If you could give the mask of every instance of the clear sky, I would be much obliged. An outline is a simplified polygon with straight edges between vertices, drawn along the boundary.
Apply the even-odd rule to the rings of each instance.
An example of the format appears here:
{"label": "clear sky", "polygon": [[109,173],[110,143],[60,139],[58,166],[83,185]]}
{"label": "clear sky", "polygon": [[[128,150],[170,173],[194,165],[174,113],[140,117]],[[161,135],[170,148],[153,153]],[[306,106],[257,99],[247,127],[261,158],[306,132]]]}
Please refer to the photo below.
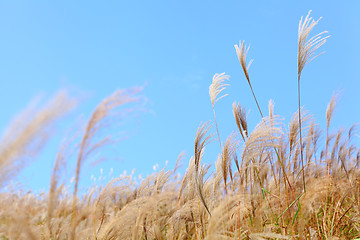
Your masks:
{"label": "clear sky", "polygon": [[[153,171],[153,166],[158,163],[161,168],[168,160],[168,168],[172,167],[181,151],[185,151],[184,166],[193,154],[193,143],[199,123],[214,120],[208,90],[214,74],[224,72],[230,76],[230,86],[224,91],[230,95],[217,102],[216,109],[220,131],[223,141],[236,127],[231,110],[233,101],[237,101],[248,109],[250,129],[254,128],[260,118],[237,58],[234,47],[241,39],[251,46],[247,59],[254,59],[250,72],[253,87],[264,112],[270,99],[275,100],[275,113],[284,116],[286,126],[297,107],[297,34],[299,19],[311,10],[313,19],[323,18],[315,28],[313,34],[327,30],[331,36],[321,50],[327,52],[305,67],[302,78],[302,103],[314,116],[319,124],[324,128],[326,106],[334,92],[341,90],[343,94],[336,110],[332,130],[341,127],[348,128],[360,119],[359,77],[360,73],[360,1],[287,1],[283,0],[263,1],[91,1],[14,1],[0,1],[0,104],[1,110],[0,131],[3,131],[14,115],[26,107],[30,100],[39,94],[50,96],[61,88],[67,87],[73,95],[85,96],[78,107],[63,121],[62,128],[69,129],[74,127],[74,120],[88,118],[98,102],[118,89],[147,84],[143,94],[150,100],[147,105],[148,111],[135,119],[135,128],[128,129],[125,123],[117,131],[127,131],[128,139],[115,145],[109,160],[93,168],[86,164],[81,179],[81,186],[90,185],[90,175],[99,176],[101,167],[105,175],[113,168],[115,176],[125,171],[129,172],[136,168],[135,175],[141,174],[145,176]],[[17,180],[33,190],[48,189],[51,169],[65,129],[56,132],[32,165],[20,174]],[[214,163],[220,150],[217,142],[213,141],[206,150],[203,162]],[[73,174],[75,164],[72,159],[68,164],[68,175]],[[114,151],[120,160],[113,159]]]}

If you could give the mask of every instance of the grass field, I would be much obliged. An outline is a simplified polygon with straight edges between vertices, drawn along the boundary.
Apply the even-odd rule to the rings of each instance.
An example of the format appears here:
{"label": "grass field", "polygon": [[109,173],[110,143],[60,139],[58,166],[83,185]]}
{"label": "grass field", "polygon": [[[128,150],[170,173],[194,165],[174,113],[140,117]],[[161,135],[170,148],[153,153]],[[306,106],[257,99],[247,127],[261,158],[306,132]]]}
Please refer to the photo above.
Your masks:
{"label": "grass field", "polygon": [[[360,238],[360,149],[352,143],[356,125],[347,130],[329,131],[338,96],[334,95],[326,108],[327,129],[321,130],[311,115],[301,107],[301,74],[305,66],[317,55],[316,51],[327,41],[326,31],[309,38],[312,28],[319,22],[312,19],[310,13],[299,22],[298,51],[298,110],[288,124],[284,123],[281,117],[275,114],[273,102],[269,101],[267,115],[259,106],[249,72],[251,61],[245,60],[248,49],[243,41],[234,47],[262,119],[252,132],[248,127],[245,108],[238,103],[233,103],[233,115],[238,129],[225,140],[219,138],[221,129],[216,120],[216,102],[225,96],[228,76],[223,73],[214,75],[209,91],[214,117],[214,124],[206,123],[200,125],[195,135],[193,158],[189,159],[187,171],[181,177],[177,174],[179,163],[185,160],[181,154],[173,170],[161,170],[136,183],[132,175],[119,177],[111,181],[105,186],[94,187],[86,193],[79,193],[79,179],[82,166],[92,152],[99,151],[110,139],[97,137],[100,131],[107,126],[111,113],[114,109],[141,101],[141,89],[134,88],[117,91],[99,104],[89,119],[77,148],[77,162],[72,191],[59,182],[67,157],[69,145],[80,136],[68,140],[59,152],[53,169],[49,192],[37,195],[30,192],[18,192],[10,187],[0,192],[0,239],[147,239],[184,239],[353,239]],[[46,139],[53,124],[77,103],[62,90],[42,109],[30,107],[14,120],[1,139],[0,156],[0,183],[4,189],[17,174],[37,152]],[[217,141],[222,149],[212,167],[202,163],[203,149],[212,140]]]}

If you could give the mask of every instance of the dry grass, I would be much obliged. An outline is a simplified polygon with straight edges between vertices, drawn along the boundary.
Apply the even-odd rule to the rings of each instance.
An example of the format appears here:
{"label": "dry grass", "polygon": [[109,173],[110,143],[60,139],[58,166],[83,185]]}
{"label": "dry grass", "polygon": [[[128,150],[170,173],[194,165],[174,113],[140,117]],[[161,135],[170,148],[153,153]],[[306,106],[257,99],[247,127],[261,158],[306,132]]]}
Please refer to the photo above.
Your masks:
{"label": "dry grass", "polygon": [[[65,165],[69,143],[78,138],[71,139],[62,146],[55,161],[49,192],[37,195],[30,192],[23,192],[10,188],[0,192],[0,239],[145,239],[197,239],[354,239],[360,237],[360,149],[352,143],[355,125],[349,129],[331,133],[329,129],[337,100],[337,94],[332,98],[326,111],[327,122],[325,141],[320,141],[322,134],[311,115],[302,109],[297,110],[288,126],[275,113],[273,101],[269,101],[269,115],[265,116],[258,108],[262,117],[255,129],[249,131],[245,109],[239,104],[233,103],[233,112],[238,131],[230,135],[223,145],[218,134],[221,149],[214,168],[202,163],[204,148],[212,140],[211,125],[207,123],[200,125],[195,136],[194,156],[189,159],[189,165],[183,177],[178,177],[177,170],[183,154],[179,156],[174,170],[163,169],[149,176],[140,183],[136,183],[132,175],[122,176],[111,181],[105,187],[95,186],[80,197],[78,190],[81,168],[92,152],[102,150],[102,146],[110,141],[108,137],[103,138],[99,133],[108,125],[116,108],[140,101],[137,88],[116,92],[98,105],[87,123],[79,145],[73,192],[60,183],[60,177]],[[52,123],[72,107],[74,102],[61,92],[43,110],[35,111],[33,107],[26,111],[10,125],[0,144],[0,181],[4,186],[25,164],[27,159],[35,154],[46,137]],[[213,109],[219,93],[227,86],[223,81],[229,77],[221,74],[215,75],[209,91]],[[313,52],[307,46],[314,49],[323,44],[324,39],[318,35],[305,44],[304,55],[300,63],[304,66]],[[248,50],[242,41],[236,49],[243,70],[252,91],[249,74],[245,59]],[[307,17],[299,23],[304,40],[316,22],[309,23],[312,19]]]}
{"label": "dry grass", "polygon": [[13,120],[0,140],[0,186],[15,176],[25,165],[29,163],[30,159],[38,153],[42,146],[48,139],[52,132],[53,126],[55,122],[72,108],[73,108],[76,103],[74,99],[69,98],[66,91],[59,91],[47,104],[41,108],[37,109],[38,104],[34,102]]}

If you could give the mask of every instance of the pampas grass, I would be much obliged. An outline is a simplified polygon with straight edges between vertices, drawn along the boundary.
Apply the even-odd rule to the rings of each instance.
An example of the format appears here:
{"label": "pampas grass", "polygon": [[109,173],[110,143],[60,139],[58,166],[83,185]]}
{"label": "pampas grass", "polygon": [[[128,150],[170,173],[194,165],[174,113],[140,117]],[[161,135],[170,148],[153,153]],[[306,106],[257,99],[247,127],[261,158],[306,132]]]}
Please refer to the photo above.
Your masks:
{"label": "pampas grass", "polygon": [[229,80],[229,76],[224,73],[220,73],[222,74],[215,74],[213,77],[212,83],[209,87],[209,92],[210,98],[212,105],[213,110],[214,118],[215,123],[218,137],[220,148],[221,149],[222,149],[222,145],[219,132],[218,126],[216,118],[215,109],[215,103],[220,99],[228,95],[226,94],[220,97],[217,96],[230,84],[225,84],[224,81]]}
{"label": "pampas grass", "polygon": [[[49,192],[36,194],[9,186],[0,193],[0,239],[97,239],[119,239],[147,240],[164,239],[176,240],[225,239],[355,239],[360,237],[360,148],[352,143],[352,139],[357,130],[355,125],[350,128],[331,132],[329,128],[338,99],[337,94],[331,99],[326,111],[326,133],[322,132],[312,115],[299,106],[289,123],[285,123],[282,117],[277,115],[274,103],[270,100],[268,105],[269,115],[263,115],[251,85],[246,58],[249,49],[243,42],[235,46],[239,60],[261,116],[254,130],[249,129],[245,108],[234,101],[232,108],[237,130],[228,137],[222,146],[215,114],[215,103],[226,94],[219,97],[220,93],[228,86],[225,82],[230,77],[224,74],[215,74],[209,90],[217,134],[221,149],[213,166],[203,163],[204,152],[213,138],[212,125],[208,122],[199,126],[195,135],[193,156],[189,157],[187,169],[181,178],[178,174],[178,169],[184,155],[180,154],[173,170],[160,169],[139,182],[131,175],[123,175],[112,180],[105,186],[96,185],[81,194],[79,187],[82,166],[94,151],[102,151],[105,144],[111,143],[111,136],[102,137],[100,133],[111,123],[114,111],[119,111],[124,117],[129,111],[127,105],[141,103],[140,89],[136,88],[118,91],[103,100],[95,109],[85,126],[83,132],[66,140],[60,149],[54,165]],[[43,110],[29,109],[10,125],[0,145],[0,179],[4,186],[27,164],[24,160],[38,152],[39,146],[46,138],[54,122],[74,106],[74,101],[65,94],[60,92]],[[313,59],[313,54],[326,40],[321,33],[307,41],[308,34],[318,22],[308,16],[299,23],[299,56],[298,83],[305,65]],[[61,183],[61,175],[67,165],[69,148],[76,140],[80,137],[75,172],[74,190]]]}
{"label": "pampas grass", "polygon": [[73,199],[72,224],[70,238],[71,240],[75,239],[75,234],[77,223],[76,216],[77,218],[77,196],[80,173],[81,167],[85,159],[93,152],[105,144],[109,143],[109,136],[96,141],[94,138],[105,123],[104,122],[111,113],[113,109],[128,103],[134,102],[138,100],[136,96],[140,89],[135,88],[127,91],[123,90],[116,91],[110,96],[104,99],[95,109],[86,125],[85,132],[83,136],[80,144],[76,167],[74,190],[73,195]]}
{"label": "pampas grass", "polygon": [[[300,136],[300,146],[303,142],[302,143],[301,109],[301,104],[300,83],[301,75],[304,68],[306,64],[310,62],[315,58],[321,54],[313,56],[316,50],[326,43],[326,39],[330,36],[322,36],[328,32],[326,31],[322,32],[312,37],[308,41],[308,37],[313,28],[317,25],[320,19],[316,21],[310,17],[311,11],[309,11],[307,15],[303,21],[303,16],[299,22],[298,37],[298,104]],[[302,168],[304,168],[303,157],[303,151],[302,146],[300,148],[301,160]],[[305,179],[305,175],[303,171],[303,183],[304,191],[306,191]]]}
{"label": "pampas grass", "polygon": [[251,83],[249,75],[249,70],[250,66],[253,61],[251,59],[247,66],[246,63],[246,57],[250,48],[249,45],[247,48],[244,41],[241,42],[240,40],[239,45],[234,45],[239,61],[244,73],[248,83],[253,96],[259,111],[261,117],[264,117],[258,102]]}
{"label": "pampas grass", "polygon": [[15,176],[24,166],[28,165],[31,160],[41,149],[44,144],[49,138],[54,128],[55,123],[76,105],[76,100],[69,97],[66,91],[62,90],[57,93],[46,105],[38,109],[38,104],[34,102],[14,119],[3,135],[0,140],[0,185],[2,185]]}

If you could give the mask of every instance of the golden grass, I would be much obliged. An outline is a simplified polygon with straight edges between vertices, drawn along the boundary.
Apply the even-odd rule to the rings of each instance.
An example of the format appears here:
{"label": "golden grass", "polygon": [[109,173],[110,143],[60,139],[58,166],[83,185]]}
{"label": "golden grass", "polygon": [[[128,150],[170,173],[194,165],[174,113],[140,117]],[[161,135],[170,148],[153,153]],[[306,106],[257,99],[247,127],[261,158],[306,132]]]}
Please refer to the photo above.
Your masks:
{"label": "golden grass", "polygon": [[[93,151],[102,151],[101,147],[109,141],[109,137],[101,138],[99,133],[107,126],[114,110],[118,107],[140,101],[139,89],[129,89],[116,92],[104,100],[97,106],[86,125],[79,144],[73,192],[60,183],[60,177],[65,165],[69,145],[76,137],[66,142],[60,150],[54,165],[49,193],[35,194],[9,188],[0,192],[0,239],[135,239],[181,239],[185,240],[196,239],[352,239],[360,238],[360,149],[351,142],[356,126],[330,134],[329,128],[338,97],[334,95],[326,111],[327,125],[325,142],[321,141],[321,131],[312,116],[303,109],[298,109],[287,126],[275,112],[273,102],[269,100],[269,113],[266,117],[259,108],[262,118],[252,132],[248,128],[245,108],[234,102],[233,113],[237,131],[229,136],[223,145],[218,134],[221,151],[213,167],[202,163],[205,146],[213,139],[210,123],[201,124],[195,136],[194,154],[183,177],[179,178],[177,171],[184,154],[180,155],[173,170],[163,169],[136,183],[132,175],[125,175],[112,180],[105,186],[95,186],[80,197],[78,188],[82,166]],[[72,108],[74,101],[61,92],[44,108],[38,111],[31,107],[11,124],[0,143],[0,182],[4,186],[25,164],[27,159],[39,150],[39,143],[43,142],[55,120]],[[222,82],[229,77],[221,74],[215,75],[209,92],[213,109],[219,93],[227,86]],[[247,80],[252,90],[249,74],[245,59],[248,50],[242,41],[236,48],[239,59]],[[305,38],[317,21],[308,25],[312,18],[306,17],[304,23],[300,22],[300,29]],[[316,47],[323,44],[323,39],[316,37],[309,44]],[[305,56],[311,56],[309,49]]]}

